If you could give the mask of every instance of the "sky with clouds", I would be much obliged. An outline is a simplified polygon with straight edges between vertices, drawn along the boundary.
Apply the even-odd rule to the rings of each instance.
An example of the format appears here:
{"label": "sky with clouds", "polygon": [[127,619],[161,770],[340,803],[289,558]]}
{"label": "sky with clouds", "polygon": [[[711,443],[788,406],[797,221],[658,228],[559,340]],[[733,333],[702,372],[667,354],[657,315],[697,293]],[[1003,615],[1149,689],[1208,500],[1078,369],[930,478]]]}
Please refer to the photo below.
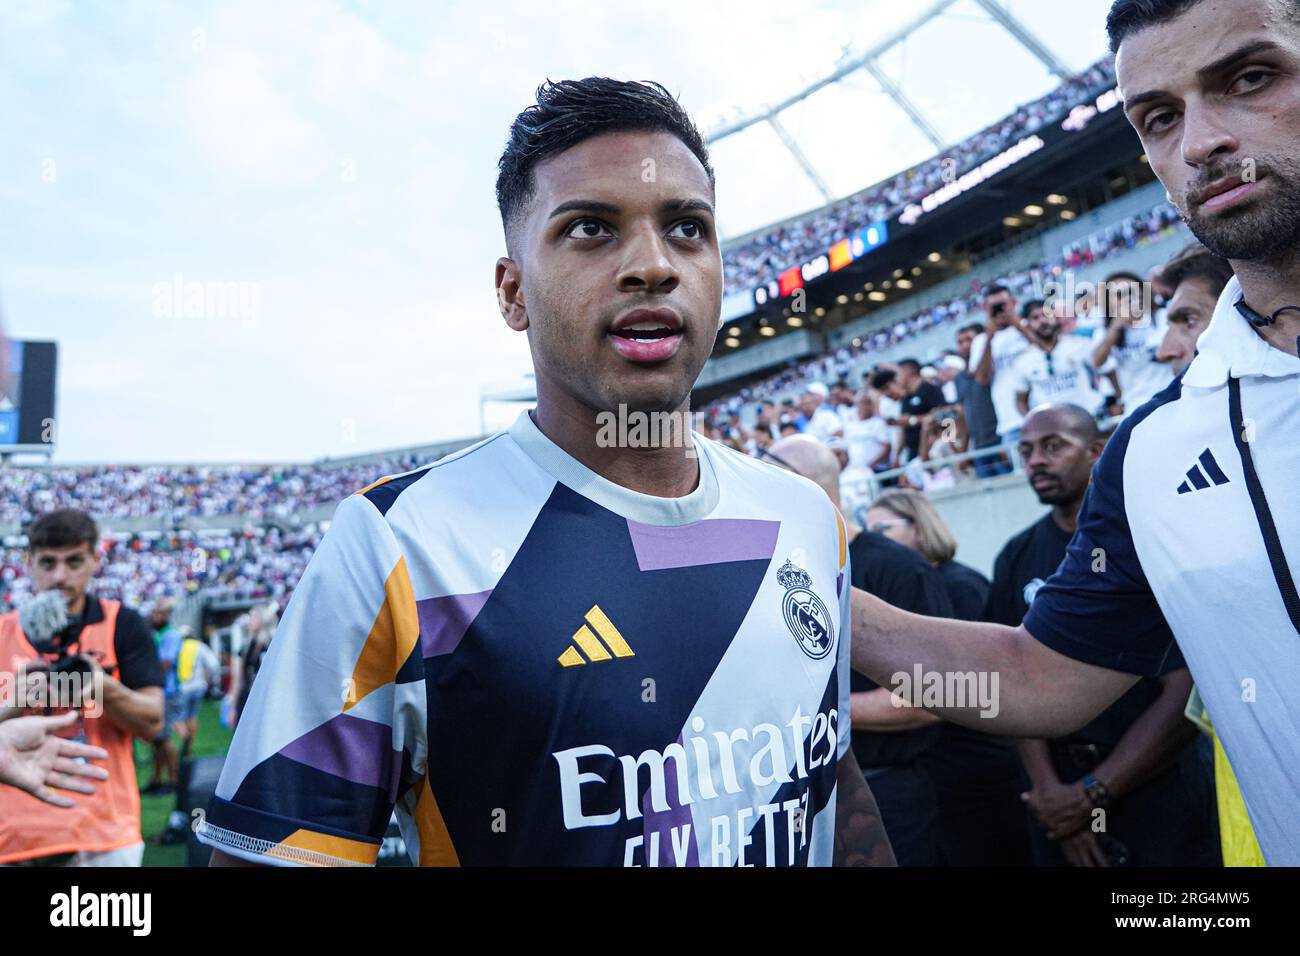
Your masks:
{"label": "sky with clouds", "polygon": [[[678,95],[702,129],[787,96],[830,69],[843,52],[865,49],[930,6],[921,0],[639,2],[572,0],[496,4],[413,0],[215,0],[211,2],[7,0],[0,6],[0,109],[5,131],[0,157],[0,307],[10,336],[59,341],[58,462],[291,461],[425,443],[479,432],[479,395],[519,384],[530,368],[526,339],[504,327],[495,306],[492,267],[504,250],[494,196],[496,164],[509,125],[542,80],[597,75],[657,80]],[[1053,77],[970,0],[962,0],[881,61],[945,138],[957,141],[1054,86]],[[786,112],[782,121],[839,197],[932,155],[933,148],[864,71]],[[766,125],[718,142],[712,149],[723,238],[822,204],[819,196]],[[1106,0],[1012,0],[1007,5],[1074,71],[1103,55]],[[194,283],[244,296],[244,310],[223,315],[217,300],[193,302]]]}

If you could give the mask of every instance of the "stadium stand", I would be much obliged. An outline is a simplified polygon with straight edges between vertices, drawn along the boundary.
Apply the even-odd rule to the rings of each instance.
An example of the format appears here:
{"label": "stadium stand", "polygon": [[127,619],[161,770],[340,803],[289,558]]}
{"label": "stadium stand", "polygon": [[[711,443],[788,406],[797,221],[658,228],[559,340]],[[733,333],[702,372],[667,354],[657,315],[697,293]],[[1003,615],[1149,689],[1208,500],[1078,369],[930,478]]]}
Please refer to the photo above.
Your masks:
{"label": "stadium stand", "polygon": [[954,175],[959,176],[1018,140],[1067,114],[1072,108],[1115,84],[1113,57],[1107,56],[1042,98],[1022,106],[1004,119],[948,150],[845,199],[789,221],[732,240],[722,249],[727,294],[759,286],[775,278],[783,269],[824,250],[843,237],[874,222],[888,220]]}

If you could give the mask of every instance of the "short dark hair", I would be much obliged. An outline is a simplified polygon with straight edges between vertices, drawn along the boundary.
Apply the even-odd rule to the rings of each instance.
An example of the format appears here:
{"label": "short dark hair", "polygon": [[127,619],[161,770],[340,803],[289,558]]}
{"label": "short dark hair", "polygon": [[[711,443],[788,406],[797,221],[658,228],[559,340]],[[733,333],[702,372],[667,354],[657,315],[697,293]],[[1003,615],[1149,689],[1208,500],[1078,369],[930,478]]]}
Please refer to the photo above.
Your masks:
{"label": "short dark hair", "polygon": [[662,85],[651,81],[622,81],[604,77],[589,77],[579,80],[545,81],[536,90],[536,103],[519,113],[512,123],[506,145],[499,160],[496,196],[508,245],[512,229],[535,191],[533,172],[537,164],[601,134],[629,131],[663,131],[677,136],[702,164],[712,189],[716,183],[704,139],[683,107]]}
{"label": "short dark hair", "polygon": [[1228,260],[1214,254],[1201,244],[1195,241],[1190,243],[1178,252],[1160,270],[1160,278],[1175,291],[1181,283],[1190,279],[1204,279],[1217,297],[1234,274],[1232,267]]}
{"label": "short dark hair", "polygon": [[1004,285],[998,284],[994,284],[985,288],[982,293],[982,299],[986,301],[993,296],[1004,293],[1011,295],[1010,289]]}
{"label": "short dark hair", "polygon": [[905,358],[898,361],[897,364],[900,368],[906,367],[914,374],[920,374],[921,365],[917,359],[913,358]]}
{"label": "short dark hair", "polygon": [[1107,275],[1104,280],[1104,284],[1108,285],[1115,282],[1125,281],[1141,285],[1144,280],[1140,276],[1133,272],[1124,270],[1120,270]]}
{"label": "short dark hair", "polygon": [[1102,434],[1094,416],[1078,405],[1070,403],[1047,403],[1032,410],[1027,418],[1039,413],[1049,413],[1061,416],[1065,421],[1067,431],[1088,444],[1101,439]]}
{"label": "short dark hair", "polygon": [[870,380],[870,386],[875,389],[880,390],[885,388],[891,384],[896,377],[895,372],[889,369],[881,369],[872,374]]}
{"label": "short dark hair", "polygon": [[1022,304],[1020,310],[1020,314],[1022,318],[1027,318],[1032,310],[1037,307],[1041,307],[1046,308],[1046,304],[1044,300],[1040,299],[1031,299]]}
{"label": "short dark hair", "polygon": [[978,335],[984,331],[984,327],[980,323],[972,322],[957,329],[957,334],[964,332],[970,332],[974,335]]}
{"label": "short dark hair", "polygon": [[1153,25],[1166,22],[1175,18],[1201,0],[1115,0],[1108,14],[1106,24],[1111,53],[1116,53],[1123,40],[1129,35]]}
{"label": "short dark hair", "polygon": [[85,543],[93,550],[98,542],[99,532],[95,521],[85,512],[70,508],[51,511],[37,518],[27,529],[28,549],[29,553],[46,548],[66,548]]}

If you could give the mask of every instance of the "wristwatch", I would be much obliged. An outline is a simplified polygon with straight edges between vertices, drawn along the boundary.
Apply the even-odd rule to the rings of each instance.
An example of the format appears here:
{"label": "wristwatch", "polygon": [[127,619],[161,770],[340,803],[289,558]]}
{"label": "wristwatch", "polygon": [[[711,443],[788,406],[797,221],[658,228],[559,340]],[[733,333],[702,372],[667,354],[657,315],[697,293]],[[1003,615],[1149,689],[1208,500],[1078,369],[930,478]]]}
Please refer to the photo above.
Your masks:
{"label": "wristwatch", "polygon": [[1110,803],[1110,796],[1105,786],[1091,774],[1086,774],[1081,781],[1083,785],[1085,794],[1094,807],[1107,808]]}

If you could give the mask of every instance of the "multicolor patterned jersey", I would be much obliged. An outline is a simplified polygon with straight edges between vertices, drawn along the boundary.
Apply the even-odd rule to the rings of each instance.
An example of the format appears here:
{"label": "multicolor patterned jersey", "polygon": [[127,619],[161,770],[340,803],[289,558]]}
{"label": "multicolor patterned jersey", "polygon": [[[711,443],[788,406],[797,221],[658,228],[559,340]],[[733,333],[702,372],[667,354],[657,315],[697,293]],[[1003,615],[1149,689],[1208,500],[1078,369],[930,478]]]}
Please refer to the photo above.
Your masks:
{"label": "multicolor patterned jersey", "polygon": [[599,477],[546,438],[525,412],[512,427],[431,466],[380,481],[344,500],[294,594],[257,678],[198,838],[234,856],[270,864],[373,864],[394,809],[412,860],[422,865],[829,865],[832,860],[837,764],[849,745],[849,578],[844,523],[815,484],[694,434],[701,474],[696,490],[680,499],[641,495]]}

